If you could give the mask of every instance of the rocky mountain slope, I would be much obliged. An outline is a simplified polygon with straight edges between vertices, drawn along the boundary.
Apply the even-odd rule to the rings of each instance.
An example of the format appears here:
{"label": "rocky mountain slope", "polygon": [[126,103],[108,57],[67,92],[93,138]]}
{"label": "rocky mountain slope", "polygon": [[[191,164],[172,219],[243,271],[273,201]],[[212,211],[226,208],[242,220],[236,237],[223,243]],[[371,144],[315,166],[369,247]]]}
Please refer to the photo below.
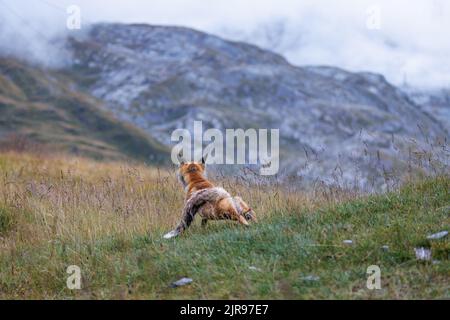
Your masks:
{"label": "rocky mountain slope", "polygon": [[[9,58],[0,58],[0,147],[11,149],[22,148],[26,149],[30,146],[68,152],[100,159],[124,159],[131,158],[156,163],[166,161],[168,149],[133,126],[117,119],[109,112],[103,110],[102,103],[97,99],[76,89],[75,83],[65,76],[57,72],[43,69]],[[24,148],[24,140],[28,141]]]}
{"label": "rocky mountain slope", "polygon": [[416,103],[421,109],[434,117],[440,121],[447,129],[447,131],[450,130],[450,89],[446,88],[430,90],[422,89],[418,89],[411,87],[405,87],[401,89],[408,94],[410,99]]}
{"label": "rocky mountain slope", "polygon": [[108,104],[109,108],[122,119],[132,122],[166,145],[170,145],[170,133],[177,128],[192,128],[193,120],[203,120],[204,127],[227,128],[279,128],[281,142],[281,173],[297,174],[311,181],[319,179],[329,183],[337,180],[367,184],[378,179],[392,169],[403,170],[410,161],[411,150],[423,150],[424,145],[440,139],[440,144],[448,135],[447,126],[420,108],[403,92],[390,84],[380,75],[368,73],[352,73],[329,67],[297,67],[290,64],[281,56],[245,43],[227,41],[212,35],[185,28],[141,25],[100,24],[92,27],[83,37],[70,38],[69,45],[74,55],[74,65],[66,72],[80,85],[93,95]]}

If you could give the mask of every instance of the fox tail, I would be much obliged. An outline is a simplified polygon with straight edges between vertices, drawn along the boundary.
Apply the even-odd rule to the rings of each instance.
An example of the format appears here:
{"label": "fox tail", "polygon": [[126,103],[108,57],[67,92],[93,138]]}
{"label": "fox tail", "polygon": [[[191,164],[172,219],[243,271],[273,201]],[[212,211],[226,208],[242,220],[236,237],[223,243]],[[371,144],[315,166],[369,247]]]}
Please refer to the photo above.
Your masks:
{"label": "fox tail", "polygon": [[186,203],[184,207],[182,215],[182,219],[176,229],[163,236],[167,239],[177,236],[190,226],[195,216],[195,215],[202,206],[209,202],[215,202],[227,198],[231,197],[227,191],[222,188],[218,187],[203,189],[195,192],[191,196]]}

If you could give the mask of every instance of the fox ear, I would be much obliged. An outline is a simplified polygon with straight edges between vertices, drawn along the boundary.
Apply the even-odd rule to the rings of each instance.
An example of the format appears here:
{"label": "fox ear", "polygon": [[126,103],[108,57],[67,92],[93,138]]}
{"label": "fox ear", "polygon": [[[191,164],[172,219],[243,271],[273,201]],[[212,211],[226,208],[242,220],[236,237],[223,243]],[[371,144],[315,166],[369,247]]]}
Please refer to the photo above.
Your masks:
{"label": "fox ear", "polygon": [[202,164],[206,164],[206,159],[207,161],[208,154],[207,154],[203,156],[202,159]]}
{"label": "fox ear", "polygon": [[185,161],[182,155],[183,155],[183,151],[181,149],[177,156],[177,158],[180,164],[181,165],[185,163]]}

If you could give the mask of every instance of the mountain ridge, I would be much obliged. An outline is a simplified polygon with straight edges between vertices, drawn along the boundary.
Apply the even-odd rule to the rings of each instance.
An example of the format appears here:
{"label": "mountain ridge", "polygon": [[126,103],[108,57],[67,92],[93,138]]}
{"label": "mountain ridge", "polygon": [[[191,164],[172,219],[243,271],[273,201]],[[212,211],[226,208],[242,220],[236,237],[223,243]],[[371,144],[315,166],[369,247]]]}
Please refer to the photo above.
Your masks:
{"label": "mountain ridge", "polygon": [[166,161],[160,156],[169,153],[166,148],[147,136],[140,130],[122,121],[117,120],[109,111],[103,109],[102,102],[76,89],[75,83],[58,72],[40,68],[11,58],[0,58],[0,110],[2,116],[0,120],[0,141],[11,148],[15,148],[10,142],[12,136],[19,136],[30,141],[51,149],[87,156],[98,159],[123,159],[131,158],[142,161],[160,163]]}
{"label": "mountain ridge", "polygon": [[[173,130],[180,128],[192,129],[194,120],[203,120],[204,129],[249,128],[280,128],[280,147],[281,175],[299,175],[307,182],[322,181],[326,183],[342,182],[361,185],[373,184],[384,185],[386,173],[392,170],[405,170],[411,163],[410,155],[415,152],[428,152],[440,147],[449,136],[445,121],[445,112],[434,112],[432,108],[420,104],[413,94],[391,84],[381,75],[369,72],[350,72],[340,68],[325,66],[294,66],[280,55],[247,43],[227,40],[200,31],[178,26],[159,26],[140,24],[101,23],[92,26],[78,36],[71,36],[66,39],[66,50],[72,54],[72,65],[52,71],[30,66],[45,75],[59,79],[63,83],[50,85],[47,91],[69,88],[78,94],[77,105],[87,98],[95,108],[117,119],[120,127],[129,126],[134,147],[133,157],[142,158],[142,149],[136,141],[148,140],[144,144],[158,160],[169,159],[168,152],[172,144],[170,137]],[[20,87],[3,81],[2,86],[9,87],[9,95],[20,94]],[[115,138],[116,155],[127,152],[123,142]],[[448,155],[443,158],[448,165]]]}
{"label": "mountain ridge", "polygon": [[[386,168],[400,168],[408,162],[406,154],[411,139],[417,141],[417,149],[423,148],[426,141],[442,140],[449,135],[438,120],[422,111],[404,92],[387,82],[382,75],[365,72],[354,73],[332,67],[295,67],[281,56],[253,45],[224,40],[216,36],[186,28],[143,25],[99,24],[94,26],[81,38],[71,38],[69,46],[75,59],[70,71],[79,79],[78,83],[94,96],[106,102],[118,117],[133,123],[153,136],[161,143],[170,146],[170,133],[179,127],[192,130],[193,120],[203,120],[205,128],[280,128],[282,167],[286,173],[302,175],[310,181],[320,178],[330,182],[334,179],[336,166],[342,167],[342,180],[351,181],[357,176],[367,182],[376,175],[380,176]],[[323,154],[316,164],[311,164],[307,154]],[[392,136],[402,143],[394,145]],[[366,158],[365,153],[370,153],[371,159]]]}

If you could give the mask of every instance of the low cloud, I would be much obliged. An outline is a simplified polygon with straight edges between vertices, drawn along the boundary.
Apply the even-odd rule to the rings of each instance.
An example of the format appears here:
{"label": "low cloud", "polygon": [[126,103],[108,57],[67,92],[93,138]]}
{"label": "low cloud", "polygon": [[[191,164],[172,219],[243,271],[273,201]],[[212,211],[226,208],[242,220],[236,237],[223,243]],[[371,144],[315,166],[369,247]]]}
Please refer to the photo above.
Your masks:
{"label": "low cloud", "polygon": [[[384,74],[392,83],[399,84],[406,82],[411,85],[425,87],[450,87],[450,65],[447,60],[450,55],[450,43],[447,32],[450,28],[450,2],[443,0],[390,1],[346,0],[335,2],[320,0],[246,0],[205,1],[201,0],[168,0],[162,1],[140,0],[119,1],[105,0],[90,1],[40,0],[0,0],[0,49],[2,53],[23,57],[51,66],[57,66],[65,62],[68,57],[53,39],[77,32],[66,29],[67,7],[73,4],[80,6],[84,30],[88,23],[104,21],[130,23],[143,23],[187,26],[222,36],[228,39],[251,42],[282,54],[292,63],[298,65],[331,65],[355,71],[370,71]],[[380,13],[379,29],[371,29],[366,26],[370,7],[378,8]]]}

